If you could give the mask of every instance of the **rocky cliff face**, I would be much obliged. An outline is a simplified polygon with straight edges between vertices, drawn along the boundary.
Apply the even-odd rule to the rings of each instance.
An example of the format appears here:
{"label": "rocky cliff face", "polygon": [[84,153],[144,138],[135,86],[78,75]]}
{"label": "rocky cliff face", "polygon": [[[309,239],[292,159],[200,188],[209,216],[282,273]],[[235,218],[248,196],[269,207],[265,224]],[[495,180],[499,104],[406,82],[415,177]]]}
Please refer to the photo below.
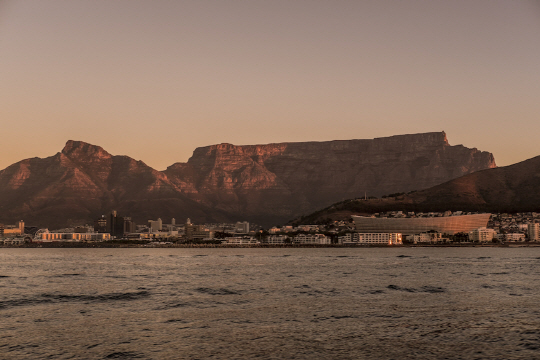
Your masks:
{"label": "rocky cliff face", "polygon": [[279,223],[343,199],[424,189],[475,171],[495,167],[493,156],[489,153],[463,147],[449,145],[444,132],[371,139],[239,146],[223,144],[197,148],[187,163],[176,163],[161,173],[140,162],[126,156],[112,156],[100,147],[77,141],[68,141],[62,152],[45,159],[34,158],[21,161],[0,172],[0,220],[13,221],[20,218],[38,224],[64,223],[68,220],[75,222],[89,222],[95,217],[115,209],[140,221],[156,217],[192,218],[196,221],[220,221],[245,219],[263,224]]}
{"label": "rocky cliff face", "polygon": [[472,172],[496,166],[492,154],[469,148],[449,145],[445,132],[395,136],[368,140],[355,140],[239,146],[228,144],[213,145],[196,149],[187,164],[176,163],[164,172],[174,182],[204,203],[241,217],[253,218],[260,222],[271,220],[278,221],[299,214],[305,213],[343,199],[392,193],[423,189]]}

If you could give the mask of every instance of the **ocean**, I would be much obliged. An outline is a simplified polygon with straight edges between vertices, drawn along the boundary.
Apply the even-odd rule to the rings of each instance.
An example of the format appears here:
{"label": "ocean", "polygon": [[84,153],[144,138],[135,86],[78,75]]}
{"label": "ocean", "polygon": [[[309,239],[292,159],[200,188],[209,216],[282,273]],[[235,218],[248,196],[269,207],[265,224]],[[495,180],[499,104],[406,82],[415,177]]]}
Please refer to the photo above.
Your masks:
{"label": "ocean", "polygon": [[540,248],[443,247],[425,248],[319,248],[123,249],[0,249],[0,359],[540,359]]}

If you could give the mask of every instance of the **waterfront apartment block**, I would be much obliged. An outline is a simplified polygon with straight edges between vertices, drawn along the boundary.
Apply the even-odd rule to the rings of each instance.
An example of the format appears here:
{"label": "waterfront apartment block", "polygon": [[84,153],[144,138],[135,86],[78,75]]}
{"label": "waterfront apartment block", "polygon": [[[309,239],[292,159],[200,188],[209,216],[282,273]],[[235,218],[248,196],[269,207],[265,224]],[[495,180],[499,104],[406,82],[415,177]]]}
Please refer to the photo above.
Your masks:
{"label": "waterfront apartment block", "polygon": [[79,241],[83,242],[94,241],[104,241],[111,240],[111,235],[108,233],[66,233],[50,232],[46,231],[35,235],[34,241],[49,242],[62,241],[75,242]]}
{"label": "waterfront apartment block", "polygon": [[483,227],[471,231],[468,233],[469,239],[469,241],[474,242],[490,242],[494,239],[496,235],[496,231],[493,229],[489,229],[485,227]]}
{"label": "waterfront apartment block", "polygon": [[316,244],[318,245],[331,244],[331,238],[328,237],[323,234],[317,233],[315,234],[300,234],[294,237],[293,239],[293,243],[298,244]]}
{"label": "waterfront apartment block", "polygon": [[402,233],[361,233],[359,237],[359,244],[371,245],[375,244],[388,245],[402,245]]}
{"label": "waterfront apartment block", "polygon": [[255,238],[247,236],[239,236],[237,237],[229,237],[222,241],[222,244],[235,245],[247,245],[260,244],[260,242],[255,239]]}
{"label": "waterfront apartment block", "polygon": [[345,245],[398,245],[402,244],[402,239],[403,237],[401,233],[367,233],[351,232],[338,237],[338,243]]}
{"label": "waterfront apartment block", "polygon": [[418,234],[412,235],[412,239],[413,243],[417,244],[418,243],[428,243],[432,244],[437,243],[442,243],[445,239],[443,238],[441,233],[437,232],[426,232]]}
{"label": "waterfront apartment block", "polygon": [[274,245],[279,245],[284,244],[288,242],[290,243],[290,241],[288,241],[289,237],[285,235],[270,235],[265,238],[264,243]]}

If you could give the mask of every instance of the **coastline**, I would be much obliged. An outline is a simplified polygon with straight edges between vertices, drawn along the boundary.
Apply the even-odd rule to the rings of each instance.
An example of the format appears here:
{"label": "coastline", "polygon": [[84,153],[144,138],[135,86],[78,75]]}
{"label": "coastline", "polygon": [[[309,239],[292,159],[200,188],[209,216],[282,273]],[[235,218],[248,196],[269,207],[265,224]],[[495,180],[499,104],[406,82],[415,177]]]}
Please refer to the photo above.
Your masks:
{"label": "coastline", "polygon": [[297,248],[418,248],[429,248],[484,247],[514,248],[521,247],[540,247],[540,243],[532,242],[510,243],[501,244],[497,243],[475,243],[441,244],[413,244],[391,245],[351,245],[329,244],[325,245],[309,244],[244,244],[240,245],[228,244],[150,244],[101,242],[94,243],[86,242],[52,242],[50,243],[31,243],[16,245],[0,245],[0,249],[5,248],[103,248],[203,248],[214,248],[218,249],[223,248]]}

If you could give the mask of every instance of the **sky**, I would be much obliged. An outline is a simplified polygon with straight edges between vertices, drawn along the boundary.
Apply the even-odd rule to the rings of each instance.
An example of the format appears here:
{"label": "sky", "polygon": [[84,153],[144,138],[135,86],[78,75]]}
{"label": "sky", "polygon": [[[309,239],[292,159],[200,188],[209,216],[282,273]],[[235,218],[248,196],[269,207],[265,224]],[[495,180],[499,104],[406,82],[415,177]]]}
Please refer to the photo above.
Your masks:
{"label": "sky", "polygon": [[493,153],[499,167],[540,155],[540,1],[454,0],[450,1],[270,0],[192,1],[84,0],[0,0],[0,170],[24,158],[52,156],[63,148],[67,140],[79,140],[98,145],[115,155],[128,155],[161,171],[177,161],[186,162],[196,147],[222,143],[252,144],[370,138],[445,130],[451,146],[460,144]]}

